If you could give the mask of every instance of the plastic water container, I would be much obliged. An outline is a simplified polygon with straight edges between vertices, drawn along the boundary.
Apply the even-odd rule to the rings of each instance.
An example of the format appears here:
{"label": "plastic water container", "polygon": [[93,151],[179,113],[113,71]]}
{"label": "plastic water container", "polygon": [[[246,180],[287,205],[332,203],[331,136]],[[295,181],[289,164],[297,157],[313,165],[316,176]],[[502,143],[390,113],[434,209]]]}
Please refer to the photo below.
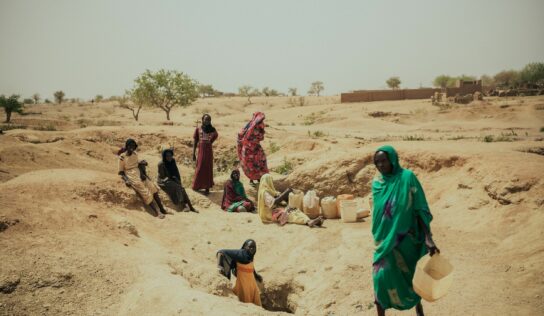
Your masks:
{"label": "plastic water container", "polygon": [[435,301],[447,294],[453,280],[453,267],[446,258],[437,253],[431,257],[429,254],[424,256],[417,262],[416,269],[413,279],[413,287],[415,292],[425,300],[431,302]]}
{"label": "plastic water container", "polygon": [[340,203],[340,207],[339,209],[342,221],[346,223],[355,222],[357,222],[358,204],[356,201],[352,200],[341,200]]}
{"label": "plastic water container", "polygon": [[338,218],[338,209],[336,203],[336,198],[331,196],[327,197],[326,197],[321,200],[321,206],[322,212],[324,217],[328,219],[334,219]]}
{"label": "plastic water container", "polygon": [[289,193],[288,202],[288,206],[291,207],[301,210],[303,209],[303,200],[304,194],[302,191],[298,190],[292,190],[294,191]]}
{"label": "plastic water container", "polygon": [[340,217],[340,202],[343,200],[353,200],[354,198],[355,197],[351,194],[342,194],[337,196],[336,201],[337,205],[336,203],[338,213],[337,217]]}
{"label": "plastic water container", "polygon": [[370,210],[361,209],[359,208],[357,212],[357,217],[358,219],[362,219],[370,216]]}
{"label": "plastic water container", "polygon": [[313,219],[319,216],[320,215],[320,211],[319,198],[314,190],[310,190],[304,195],[303,202],[303,212],[309,217]]}

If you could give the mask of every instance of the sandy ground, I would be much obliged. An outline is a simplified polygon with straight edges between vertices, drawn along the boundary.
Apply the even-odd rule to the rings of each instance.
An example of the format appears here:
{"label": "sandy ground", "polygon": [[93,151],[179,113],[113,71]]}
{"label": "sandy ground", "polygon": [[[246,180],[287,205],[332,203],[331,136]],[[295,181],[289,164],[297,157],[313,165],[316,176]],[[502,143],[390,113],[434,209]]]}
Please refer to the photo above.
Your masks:
{"label": "sandy ground", "polygon": [[[233,159],[236,133],[258,109],[266,113],[268,126],[264,146],[272,169],[291,163],[293,170],[288,176],[274,174],[279,188],[316,189],[321,197],[351,192],[363,200],[370,193],[370,181],[376,172],[371,159],[373,151],[382,144],[391,144],[398,149],[403,166],[413,169],[424,186],[434,217],[432,225],[436,243],[455,268],[455,280],[448,295],[435,303],[423,302],[427,315],[544,315],[544,132],[544,97],[496,99],[439,109],[426,100],[340,104],[338,97],[306,98],[306,106],[293,106],[286,97],[255,98],[250,106],[241,98],[200,99],[190,107],[172,112],[173,126],[164,125],[165,113],[144,108],[139,123],[133,120],[130,113],[109,103],[29,106],[27,116],[14,115],[13,122],[27,127],[0,134],[0,315],[264,315],[274,313],[249,304],[240,304],[231,292],[229,282],[216,273],[215,252],[221,248],[237,248],[249,237],[259,243],[255,266],[265,279],[263,298],[268,309],[304,315],[374,315],[371,273],[373,245],[369,220],[351,224],[329,219],[322,230],[293,225],[263,225],[255,214],[226,214],[219,208],[222,187]],[[175,212],[172,204],[166,204],[174,213],[162,221],[149,215],[116,175],[116,152],[128,136],[139,140],[141,157],[149,161],[151,174],[155,179],[160,144],[174,144],[186,188],[190,185],[194,168],[190,158],[192,135],[196,122],[204,112],[210,112],[220,137],[214,147],[217,161],[216,186],[208,198],[188,190],[201,214]],[[412,315],[416,313],[391,311],[388,315]],[[487,134],[500,141],[483,142]]]}

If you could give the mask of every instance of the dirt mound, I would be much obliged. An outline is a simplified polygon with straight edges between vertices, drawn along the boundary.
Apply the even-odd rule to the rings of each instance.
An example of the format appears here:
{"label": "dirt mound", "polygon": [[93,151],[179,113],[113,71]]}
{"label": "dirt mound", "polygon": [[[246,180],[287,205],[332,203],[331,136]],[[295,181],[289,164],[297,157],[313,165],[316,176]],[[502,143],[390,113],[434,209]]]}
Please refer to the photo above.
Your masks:
{"label": "dirt mound", "polygon": [[[285,179],[277,182],[278,187],[282,189],[289,187],[301,189],[305,191],[312,189],[316,190],[319,196],[335,196],[341,194],[352,194],[362,197],[370,193],[370,187],[369,185],[376,174],[376,169],[373,163],[373,153],[365,153],[367,154],[352,156],[347,158],[316,162],[311,166],[304,166],[298,168]],[[439,156],[426,153],[414,154],[408,153],[405,155],[401,156],[401,165],[416,172],[420,171],[425,172],[436,172],[444,168],[458,168],[463,166],[467,159],[456,156]]]}

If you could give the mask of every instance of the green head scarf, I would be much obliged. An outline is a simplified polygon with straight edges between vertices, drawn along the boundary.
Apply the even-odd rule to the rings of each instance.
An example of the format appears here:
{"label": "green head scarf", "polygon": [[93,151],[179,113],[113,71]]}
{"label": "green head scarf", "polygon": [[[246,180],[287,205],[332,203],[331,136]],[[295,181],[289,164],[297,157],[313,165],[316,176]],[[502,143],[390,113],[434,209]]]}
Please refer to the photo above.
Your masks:
{"label": "green head scarf", "polygon": [[382,151],[386,153],[393,168],[391,174],[381,174],[374,178],[372,183],[373,205],[372,232],[376,246],[373,262],[377,262],[390,253],[404,238],[410,231],[418,241],[423,242],[424,238],[423,234],[418,226],[416,216],[420,216],[427,227],[432,219],[424,192],[417,178],[411,170],[404,169],[400,166],[399,161],[398,154],[392,146],[381,146],[376,152]]}

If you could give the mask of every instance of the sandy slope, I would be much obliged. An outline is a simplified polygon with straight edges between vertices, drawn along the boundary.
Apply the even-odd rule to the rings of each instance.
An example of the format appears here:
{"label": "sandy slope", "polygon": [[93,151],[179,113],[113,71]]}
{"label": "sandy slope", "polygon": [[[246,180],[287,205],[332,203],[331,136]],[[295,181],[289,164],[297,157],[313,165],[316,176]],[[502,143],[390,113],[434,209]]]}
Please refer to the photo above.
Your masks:
{"label": "sandy slope", "polygon": [[[437,244],[455,267],[455,281],[450,293],[441,301],[423,304],[429,315],[539,315],[544,308],[544,208],[543,153],[544,97],[485,100],[476,104],[441,110],[426,101],[406,101],[340,104],[337,97],[307,98],[307,106],[293,107],[287,98],[255,98],[250,106],[239,98],[205,99],[186,109],[177,109],[173,114],[174,126],[164,126],[164,113],[146,110],[138,123],[131,120],[130,113],[106,103],[97,105],[41,105],[30,108],[35,114],[14,117],[14,122],[32,127],[53,126],[57,131],[11,130],[0,136],[0,315],[52,314],[119,315],[262,315],[271,312],[239,302],[232,295],[229,282],[216,274],[214,255],[218,248],[239,247],[246,238],[254,238],[258,244],[256,266],[265,279],[264,301],[269,309],[292,311],[301,315],[374,315],[371,268],[373,246],[369,221],[349,224],[328,220],[324,229],[261,224],[256,214],[225,214],[219,207],[226,172],[216,173],[216,187],[209,198],[188,192],[201,213],[176,213],[161,221],[147,214],[132,193],[117,179],[115,152],[128,136],[139,139],[141,156],[150,162],[153,177],[160,144],[174,144],[187,187],[194,167],[190,161],[191,138],[197,118],[209,111],[221,136],[215,146],[220,169],[229,169],[236,133],[257,109],[266,111],[269,126],[264,144],[272,168],[289,161],[295,170],[287,176],[276,175],[277,187],[315,188],[321,196],[352,192],[362,199],[369,194],[369,183],[375,172],[370,160],[376,147],[387,142],[398,148],[403,166],[413,169],[423,184],[435,218],[432,225]],[[501,136],[511,142],[482,142],[485,135]],[[396,315],[414,314],[410,312],[388,314]],[[376,111],[387,112],[377,117]],[[271,153],[277,145],[281,150]]]}

